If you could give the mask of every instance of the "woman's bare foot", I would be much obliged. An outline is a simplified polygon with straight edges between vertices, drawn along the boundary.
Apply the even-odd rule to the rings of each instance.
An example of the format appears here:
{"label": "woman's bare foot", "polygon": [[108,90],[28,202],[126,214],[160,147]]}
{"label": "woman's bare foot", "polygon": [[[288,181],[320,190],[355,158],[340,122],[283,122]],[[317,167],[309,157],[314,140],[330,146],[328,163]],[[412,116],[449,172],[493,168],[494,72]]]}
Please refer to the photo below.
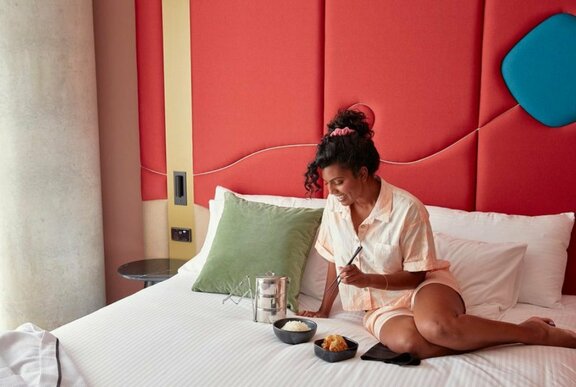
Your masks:
{"label": "woman's bare foot", "polygon": [[529,340],[526,344],[541,345],[563,347],[572,348],[576,348],[576,332],[571,331],[566,329],[556,328],[554,323],[550,318],[532,317],[519,325],[523,327],[530,328],[533,338]]}

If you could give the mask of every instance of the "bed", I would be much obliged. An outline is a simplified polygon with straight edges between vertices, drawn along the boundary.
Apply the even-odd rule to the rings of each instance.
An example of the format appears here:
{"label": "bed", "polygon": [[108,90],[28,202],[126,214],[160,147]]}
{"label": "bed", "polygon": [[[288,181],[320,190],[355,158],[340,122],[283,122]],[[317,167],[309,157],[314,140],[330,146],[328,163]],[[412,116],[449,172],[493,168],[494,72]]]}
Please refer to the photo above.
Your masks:
{"label": "bed", "polygon": [[[424,360],[420,366],[407,367],[360,360],[359,356],[377,342],[362,328],[360,315],[335,308],[331,319],[317,320],[318,328],[315,339],[337,331],[359,342],[359,352],[355,358],[338,363],[327,363],[315,356],[312,342],[292,346],[280,342],[273,333],[271,325],[252,322],[250,303],[244,302],[237,306],[231,303],[222,304],[223,295],[191,292],[194,275],[180,274],[171,279],[143,290],[96,313],[57,329],[54,333],[77,365],[90,386],[252,386],[276,385],[327,386],[415,386],[573,386],[576,380],[576,358],[574,350],[534,346],[513,346],[483,350],[468,354]],[[563,296],[561,308],[552,310],[528,305],[519,305],[505,313],[504,320],[518,322],[533,314],[551,316],[560,326],[576,328],[576,296]],[[317,300],[303,297],[304,305],[317,305]]]}
{"label": "bed", "polygon": [[[359,342],[358,354],[353,358],[339,363],[328,363],[314,356],[313,341],[296,345],[285,344],[274,335],[272,325],[253,321],[252,306],[250,298],[236,298],[235,302],[223,302],[227,294],[190,291],[209,260],[214,258],[210,253],[215,244],[223,242],[217,237],[225,211],[226,195],[232,194],[246,201],[290,208],[317,208],[323,206],[323,199],[304,199],[262,195],[241,195],[219,186],[210,205],[211,218],[204,248],[173,277],[53,331],[89,385],[102,386],[151,385],[231,385],[240,386],[277,385],[410,386],[422,384],[432,386],[572,386],[576,381],[576,350],[538,346],[510,345],[486,349],[466,354],[424,360],[419,366],[404,366],[361,360],[360,356],[378,341],[362,328],[362,312],[345,312],[337,300],[330,319],[313,319],[319,325],[314,340],[335,332]],[[469,312],[496,319],[518,323],[534,315],[551,317],[559,327],[576,329],[576,296],[562,295],[558,280],[554,275],[554,266],[566,266],[566,250],[574,221],[574,213],[532,217],[472,212],[428,206],[439,252],[453,264],[459,278],[467,282],[464,294]],[[319,307],[325,270],[324,261],[312,249],[306,259],[298,300],[300,309],[313,309]],[[544,253],[551,278],[542,279],[537,267]],[[486,229],[483,242],[466,239],[468,233],[476,234]],[[521,297],[534,303],[517,303]],[[481,276],[477,275],[478,267],[485,271]],[[536,285],[540,292],[530,293]]]}

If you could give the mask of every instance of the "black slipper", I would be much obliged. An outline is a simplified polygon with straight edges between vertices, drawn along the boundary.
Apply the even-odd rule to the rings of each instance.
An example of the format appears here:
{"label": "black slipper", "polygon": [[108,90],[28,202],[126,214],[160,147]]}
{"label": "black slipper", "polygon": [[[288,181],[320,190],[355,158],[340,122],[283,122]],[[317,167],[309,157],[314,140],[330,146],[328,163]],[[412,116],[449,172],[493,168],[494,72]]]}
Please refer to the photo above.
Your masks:
{"label": "black slipper", "polygon": [[382,361],[386,363],[392,364],[403,365],[420,365],[420,359],[406,352],[404,353],[397,353],[392,351],[381,343],[378,343],[371,348],[365,353],[361,357],[362,360]]}

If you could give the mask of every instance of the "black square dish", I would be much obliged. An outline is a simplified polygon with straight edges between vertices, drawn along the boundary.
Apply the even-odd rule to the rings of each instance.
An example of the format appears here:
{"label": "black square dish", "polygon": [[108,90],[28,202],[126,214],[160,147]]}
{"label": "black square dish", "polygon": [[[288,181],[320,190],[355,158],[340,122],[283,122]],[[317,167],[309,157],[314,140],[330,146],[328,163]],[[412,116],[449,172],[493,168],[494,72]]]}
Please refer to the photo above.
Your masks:
{"label": "black square dish", "polygon": [[323,349],[322,346],[324,339],[316,340],[314,344],[314,351],[316,356],[328,362],[337,362],[353,358],[356,354],[358,347],[358,343],[346,337],[343,337],[346,342],[349,348],[343,351],[334,352]]}

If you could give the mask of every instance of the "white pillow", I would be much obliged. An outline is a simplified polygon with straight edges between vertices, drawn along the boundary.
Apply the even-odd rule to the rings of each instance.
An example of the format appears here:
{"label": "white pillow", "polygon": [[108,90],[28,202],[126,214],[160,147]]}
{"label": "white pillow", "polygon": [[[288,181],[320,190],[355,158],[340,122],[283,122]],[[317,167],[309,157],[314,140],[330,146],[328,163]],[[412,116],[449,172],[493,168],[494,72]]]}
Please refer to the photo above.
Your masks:
{"label": "white pillow", "polygon": [[505,243],[490,243],[479,241],[459,239],[442,233],[434,233],[435,244],[438,258],[448,260],[451,264],[450,269],[460,284],[462,294],[468,313],[480,315],[487,318],[496,318],[504,311],[515,305],[518,299],[520,282],[519,269],[525,254],[527,245],[522,243],[509,242]]}
{"label": "white pillow", "polygon": [[326,280],[326,275],[328,267],[328,261],[321,256],[313,246],[308,256],[306,265],[301,284],[301,293],[305,294],[319,300],[323,299]]}
{"label": "white pillow", "polygon": [[214,200],[219,201],[224,201],[224,193],[229,192],[245,200],[286,207],[316,208],[325,208],[326,199],[310,198],[301,198],[272,195],[250,195],[240,194],[218,185],[215,190],[215,195]]}
{"label": "white pillow", "polygon": [[489,212],[469,212],[431,206],[426,206],[430,215],[430,221],[433,231],[451,235],[458,238],[491,242],[520,242],[528,245],[521,269],[520,288],[518,302],[528,303],[546,307],[557,307],[561,305],[561,293],[564,279],[567,260],[567,251],[574,222],[574,213],[564,213],[553,215],[531,216],[511,215]]}
{"label": "white pillow", "polygon": [[203,245],[198,254],[188,261],[178,269],[178,273],[185,272],[192,273],[197,276],[201,271],[205,263],[216,233],[217,227],[223,212],[224,202],[222,201],[209,200],[209,221],[206,236]]}
{"label": "white pillow", "polygon": [[[178,272],[188,272],[198,275],[205,263],[211,248],[224,207],[224,192],[230,192],[241,198],[251,201],[286,207],[324,208],[326,200],[313,198],[309,199],[269,195],[247,195],[239,194],[221,186],[217,186],[215,192],[214,199],[209,201],[209,207],[210,217],[205,241],[201,249],[196,256],[179,268]],[[322,300],[323,295],[327,266],[327,262],[312,248],[308,257],[301,284],[300,292]]]}

